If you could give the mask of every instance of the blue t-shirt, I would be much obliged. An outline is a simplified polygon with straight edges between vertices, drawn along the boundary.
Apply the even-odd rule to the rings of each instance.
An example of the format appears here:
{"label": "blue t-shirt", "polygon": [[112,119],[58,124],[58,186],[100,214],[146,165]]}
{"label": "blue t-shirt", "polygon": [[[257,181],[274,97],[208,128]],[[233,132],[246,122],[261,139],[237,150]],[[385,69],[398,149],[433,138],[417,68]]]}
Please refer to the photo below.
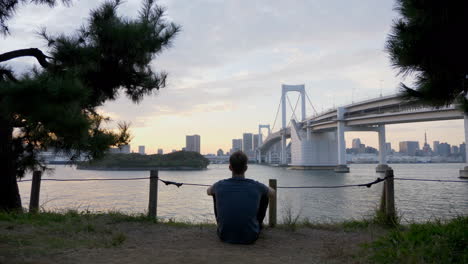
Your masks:
{"label": "blue t-shirt", "polygon": [[216,182],[213,187],[213,192],[216,203],[218,230],[218,234],[221,240],[231,243],[247,244],[252,243],[257,239],[260,232],[260,224],[257,219],[261,198],[268,194],[268,186],[251,179],[239,178],[230,178]]}

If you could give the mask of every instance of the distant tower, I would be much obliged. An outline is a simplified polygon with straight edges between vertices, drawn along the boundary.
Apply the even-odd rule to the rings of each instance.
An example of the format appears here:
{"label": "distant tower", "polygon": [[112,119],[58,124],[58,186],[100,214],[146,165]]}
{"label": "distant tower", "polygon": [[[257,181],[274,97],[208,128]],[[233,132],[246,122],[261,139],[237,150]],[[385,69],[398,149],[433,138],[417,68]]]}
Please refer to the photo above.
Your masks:
{"label": "distant tower", "polygon": [[200,136],[198,135],[187,135],[186,138],[186,145],[185,150],[187,151],[191,151],[200,153]]}
{"label": "distant tower", "polygon": [[235,152],[241,150],[242,150],[242,143],[243,145],[242,139],[232,139],[232,147],[231,152]]}
{"label": "distant tower", "polygon": [[142,155],[145,155],[145,146],[143,145],[139,146],[138,147],[138,153]]}
{"label": "distant tower", "polygon": [[425,154],[430,155],[430,154],[432,151],[430,146],[427,142],[427,134],[425,130],[424,137],[424,142],[423,149],[422,149]]}

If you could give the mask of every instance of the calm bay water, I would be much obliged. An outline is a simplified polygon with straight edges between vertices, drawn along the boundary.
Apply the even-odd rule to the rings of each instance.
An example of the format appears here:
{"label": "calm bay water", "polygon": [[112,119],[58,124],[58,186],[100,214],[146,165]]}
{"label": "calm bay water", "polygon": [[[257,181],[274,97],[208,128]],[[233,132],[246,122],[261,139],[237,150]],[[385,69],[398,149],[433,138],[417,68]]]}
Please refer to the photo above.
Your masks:
{"label": "calm bay water", "polygon": [[[65,182],[43,181],[41,185],[41,194],[40,203],[45,210],[77,209],[79,210],[102,211],[116,210],[131,213],[146,213],[148,202],[149,180],[136,180],[134,181],[107,181]],[[379,203],[382,187],[381,183],[368,188],[364,187],[333,189],[278,189],[278,206],[279,222],[289,210],[295,215],[317,221],[336,221],[355,218],[359,219],[373,214]],[[424,221],[433,218],[450,218],[461,214],[468,215],[468,183],[450,183],[403,181],[395,181],[395,195],[397,209],[404,221]],[[338,174],[331,171],[301,171],[250,164],[246,176],[268,185],[268,179],[277,179],[279,186],[338,185],[364,183],[375,180],[379,176],[375,171],[375,164],[351,164],[349,174]],[[199,222],[215,222],[212,198],[206,195],[206,187],[188,186],[177,187],[173,185],[167,186],[159,182],[158,213],[160,217]],[[396,177],[458,180],[458,171],[463,164],[392,164]],[[227,164],[219,165],[215,164],[202,171],[162,171],[158,173],[161,179],[180,182],[210,184],[230,176]],[[48,173],[42,178],[126,178],[149,177],[149,172],[123,171],[101,171],[77,170],[73,167],[57,165],[53,173]],[[31,182],[20,182],[19,185],[24,207],[28,207]]]}

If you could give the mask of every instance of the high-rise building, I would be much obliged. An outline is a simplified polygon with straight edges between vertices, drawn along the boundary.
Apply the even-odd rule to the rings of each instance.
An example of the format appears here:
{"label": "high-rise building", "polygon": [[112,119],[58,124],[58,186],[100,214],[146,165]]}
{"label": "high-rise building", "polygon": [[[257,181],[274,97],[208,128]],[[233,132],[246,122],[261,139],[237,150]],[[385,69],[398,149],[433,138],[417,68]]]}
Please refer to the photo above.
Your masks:
{"label": "high-rise building", "polygon": [[457,146],[451,146],[451,154],[459,154],[459,147]]}
{"label": "high-rise building", "polygon": [[433,151],[437,156],[439,153],[439,147],[438,149],[440,142],[438,141],[433,141]]}
{"label": "high-rise building", "polygon": [[217,154],[217,156],[223,156],[224,154],[223,150],[222,149],[218,149]]}
{"label": "high-rise building", "polygon": [[186,138],[186,145],[185,150],[187,151],[191,151],[200,153],[200,136],[198,135],[187,135]]}
{"label": "high-rise building", "polygon": [[465,143],[463,143],[459,145],[459,153],[462,157],[463,161],[466,162],[466,147]]}
{"label": "high-rise building", "polygon": [[259,136],[258,134],[254,134],[253,137],[253,148],[254,150],[258,148],[259,146]]}
{"label": "high-rise building", "polygon": [[232,139],[232,148],[230,152],[232,153],[236,151],[242,150],[242,139]]}
{"label": "high-rise building", "polygon": [[386,154],[390,154],[392,150],[391,145],[391,143],[387,142],[386,141],[385,146]]}
{"label": "high-rise building", "polygon": [[120,147],[120,153],[127,154],[131,153],[130,152],[130,145],[128,144],[126,145],[124,145]]}
{"label": "high-rise building", "polygon": [[162,155],[163,155],[163,149],[159,148],[157,151],[157,154]]}
{"label": "high-rise building", "polygon": [[243,136],[243,145],[242,149],[246,154],[252,152],[253,148],[253,134],[251,133],[244,133]]}
{"label": "high-rise building", "polygon": [[399,142],[400,153],[403,153],[412,156],[414,156],[419,149],[419,142],[415,141],[401,141],[403,142]]}
{"label": "high-rise building", "polygon": [[360,138],[356,138],[352,140],[352,148],[355,149],[359,149],[361,144],[361,142]]}
{"label": "high-rise building", "polygon": [[143,144],[142,146],[138,146],[138,153],[142,155],[145,155],[145,147]]}
{"label": "high-rise building", "polygon": [[446,143],[440,143],[438,147],[438,151],[439,155],[444,156],[449,156],[451,152],[451,148],[450,144]]}

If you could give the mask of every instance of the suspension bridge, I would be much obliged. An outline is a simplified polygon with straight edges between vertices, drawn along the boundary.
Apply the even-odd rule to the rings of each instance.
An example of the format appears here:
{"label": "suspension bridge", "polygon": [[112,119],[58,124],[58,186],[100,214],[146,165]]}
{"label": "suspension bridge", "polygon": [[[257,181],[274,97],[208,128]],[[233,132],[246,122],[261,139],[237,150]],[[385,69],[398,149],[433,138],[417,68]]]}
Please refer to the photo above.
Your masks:
{"label": "suspension bridge", "polygon": [[[259,144],[256,148],[256,160],[260,163],[276,163],[280,165],[306,169],[333,169],[337,172],[349,172],[349,168],[346,163],[346,157],[345,132],[354,131],[370,131],[378,133],[378,139],[379,163],[376,169],[379,173],[385,171],[387,167],[386,154],[386,125],[393,124],[447,120],[464,119],[464,128],[465,142],[468,142],[468,118],[453,105],[441,108],[436,108],[419,105],[406,101],[397,95],[383,96],[339,107],[320,113],[315,110],[305,89],[305,85],[282,85],[282,93],[272,130],[269,125],[259,125]],[[300,95],[294,108],[286,94],[297,91]],[[281,126],[277,131],[273,131],[276,121],[281,108]],[[314,112],[312,116],[307,116],[306,109],[306,99],[311,106]],[[288,105],[292,111],[291,120],[287,123],[286,109]],[[263,141],[261,132],[263,128],[268,128],[268,135]],[[301,112],[300,119],[295,114],[299,101]],[[468,175],[468,167],[460,172],[461,176]]]}

